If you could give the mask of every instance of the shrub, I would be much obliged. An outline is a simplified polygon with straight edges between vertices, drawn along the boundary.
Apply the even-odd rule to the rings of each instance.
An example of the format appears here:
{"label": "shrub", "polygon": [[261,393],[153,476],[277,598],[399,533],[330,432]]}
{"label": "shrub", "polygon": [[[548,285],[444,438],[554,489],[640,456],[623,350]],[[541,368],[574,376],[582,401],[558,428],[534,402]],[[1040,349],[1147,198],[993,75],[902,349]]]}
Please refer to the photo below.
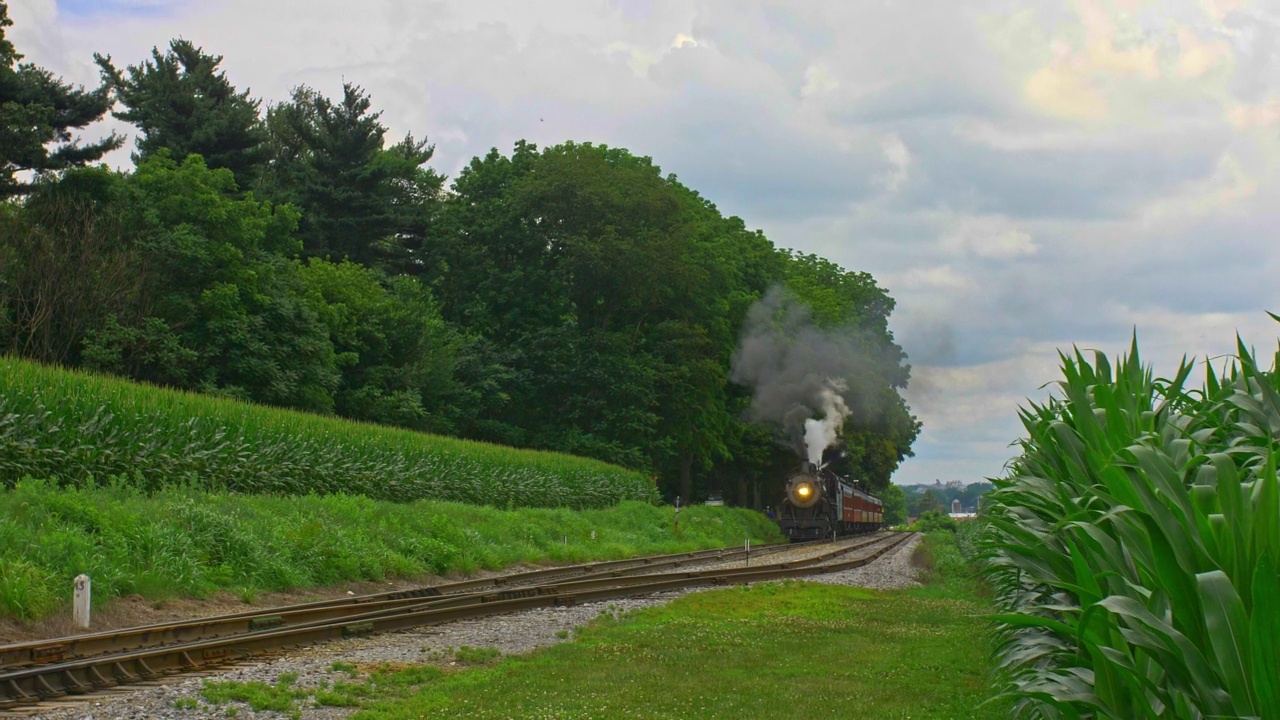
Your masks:
{"label": "shrub", "polygon": [[957,531],[957,522],[948,515],[936,510],[928,510],[921,514],[915,523],[910,526],[910,530],[927,533],[937,530],[945,530],[953,532]]}

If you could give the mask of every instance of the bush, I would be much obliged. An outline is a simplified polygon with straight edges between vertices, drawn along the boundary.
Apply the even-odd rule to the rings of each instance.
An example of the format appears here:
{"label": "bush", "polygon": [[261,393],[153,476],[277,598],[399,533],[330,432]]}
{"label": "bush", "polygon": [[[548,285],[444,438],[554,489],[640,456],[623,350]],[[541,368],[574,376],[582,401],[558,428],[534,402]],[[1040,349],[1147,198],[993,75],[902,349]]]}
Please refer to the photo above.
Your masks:
{"label": "bush", "polygon": [[928,510],[921,514],[915,523],[910,526],[909,530],[927,533],[938,530],[944,530],[954,532],[957,530],[957,522],[948,515],[936,510]]}

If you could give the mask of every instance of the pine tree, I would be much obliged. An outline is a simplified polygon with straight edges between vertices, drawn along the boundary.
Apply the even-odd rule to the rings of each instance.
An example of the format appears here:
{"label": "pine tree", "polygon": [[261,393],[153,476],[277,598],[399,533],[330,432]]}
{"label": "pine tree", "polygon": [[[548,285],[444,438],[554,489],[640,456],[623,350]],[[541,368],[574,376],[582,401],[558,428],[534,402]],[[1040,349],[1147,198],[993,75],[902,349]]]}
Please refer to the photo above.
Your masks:
{"label": "pine tree", "polygon": [[[0,2],[0,198],[24,194],[31,190],[32,185],[14,176],[21,171],[52,172],[95,161],[124,142],[114,133],[96,142],[81,146],[70,130],[83,128],[101,118],[111,106],[108,85],[91,91],[69,85],[48,71],[30,64],[18,64],[23,57],[5,36],[5,28],[13,25],[8,16],[7,2]],[[50,144],[58,146],[50,151]]]}
{"label": "pine tree", "polygon": [[119,99],[128,110],[112,113],[115,117],[135,124],[142,131],[133,160],[138,163],[165,147],[175,161],[181,162],[190,154],[200,154],[209,168],[225,168],[231,170],[240,189],[248,189],[257,179],[267,158],[266,131],[259,114],[260,101],[250,98],[248,90],[239,93],[218,67],[224,58],[207,54],[188,40],[174,39],[164,55],[154,47],[151,59],[120,72],[112,65],[110,57],[95,56],[99,65],[112,81]]}
{"label": "pine tree", "polygon": [[299,231],[307,255],[350,260],[396,273],[415,273],[443,178],[423,166],[432,157],[433,147],[408,135],[394,146],[384,148],[386,129],[380,122],[380,112],[370,112],[371,100],[361,87],[346,83],[341,101],[335,102],[306,86],[295,88],[291,102],[277,105],[269,109],[267,123],[272,139],[272,162],[262,187],[265,194],[278,201],[292,203],[303,211]]}

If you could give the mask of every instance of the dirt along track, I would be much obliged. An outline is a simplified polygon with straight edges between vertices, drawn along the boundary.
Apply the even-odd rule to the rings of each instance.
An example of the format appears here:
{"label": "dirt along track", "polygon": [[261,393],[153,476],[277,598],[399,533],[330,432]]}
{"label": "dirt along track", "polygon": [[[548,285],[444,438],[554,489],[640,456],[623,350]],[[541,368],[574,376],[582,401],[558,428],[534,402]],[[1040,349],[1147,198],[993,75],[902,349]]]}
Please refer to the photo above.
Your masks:
{"label": "dirt along track", "polygon": [[100,635],[0,647],[0,703],[8,703],[7,712],[30,716],[80,717],[65,703],[69,697],[79,705],[117,704],[99,694],[123,684],[173,682],[173,675],[205,672],[216,665],[243,664],[253,656],[289,650],[292,656],[303,646],[337,639],[342,644],[365,634],[445,624],[481,623],[474,618],[519,613],[515,616],[562,613],[577,606],[635,595],[679,592],[687,588],[734,584],[822,573],[848,574],[897,547],[911,535],[880,533],[830,544],[755,548],[748,560],[742,549],[715,551],[543,570],[442,585],[416,591],[388,593],[288,607]]}

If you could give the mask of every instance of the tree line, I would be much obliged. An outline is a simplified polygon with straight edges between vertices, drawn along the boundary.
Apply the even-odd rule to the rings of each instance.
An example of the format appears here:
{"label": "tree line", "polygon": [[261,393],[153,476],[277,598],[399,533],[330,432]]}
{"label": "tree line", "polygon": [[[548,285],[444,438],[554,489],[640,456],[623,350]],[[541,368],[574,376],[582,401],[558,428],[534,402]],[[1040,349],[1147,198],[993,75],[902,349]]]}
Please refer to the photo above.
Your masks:
{"label": "tree line", "polygon": [[[268,105],[235,87],[220,68],[222,58],[179,38],[134,65],[95,55],[103,80],[98,88],[73,87],[49,71],[26,63],[3,32],[12,23],[0,6],[0,352],[162,385],[430,432],[599,458],[651,473],[666,498],[722,493],[733,503],[769,505],[796,458],[773,429],[745,421],[751,391],[729,381],[731,361],[746,312],[771,287],[780,285],[809,307],[818,323],[874,334],[902,360],[879,412],[847,421],[842,470],[877,491],[908,454],[920,427],[900,395],[910,371],[887,326],[894,302],[868,273],[847,270],[821,257],[782,249],[644,158],[622,149],[572,141],[541,149],[525,141],[474,159],[450,180],[429,166],[434,149],[424,138],[391,138],[367,91],[347,82],[338,98],[301,85],[284,101]],[[126,141],[116,134],[85,144],[74,133],[109,113],[135,127],[134,169],[120,173],[94,163]]]}

